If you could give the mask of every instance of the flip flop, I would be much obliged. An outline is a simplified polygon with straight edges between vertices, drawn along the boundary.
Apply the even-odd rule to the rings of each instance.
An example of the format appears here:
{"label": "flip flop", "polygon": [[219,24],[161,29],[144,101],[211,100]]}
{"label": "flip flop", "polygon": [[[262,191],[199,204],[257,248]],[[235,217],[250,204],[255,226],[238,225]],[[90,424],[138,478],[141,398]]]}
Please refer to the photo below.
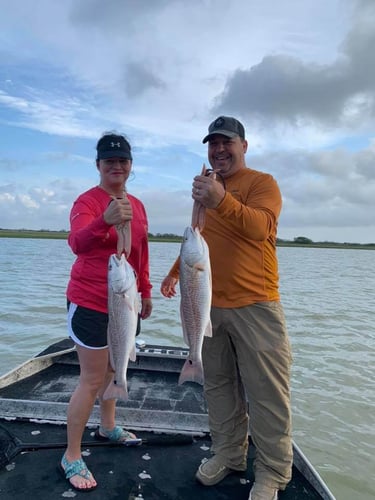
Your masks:
{"label": "flip flop", "polygon": [[67,461],[65,453],[61,461],[58,465],[58,469],[64,478],[74,490],[81,492],[88,492],[92,491],[97,488],[97,485],[87,488],[81,488],[76,486],[71,483],[70,478],[75,475],[81,476],[86,479],[89,479],[93,476],[85,463],[82,458],[71,462]]}
{"label": "flip flop", "polygon": [[136,446],[142,444],[142,439],[134,437],[130,432],[126,430],[119,426],[115,426],[113,430],[110,431],[100,426],[101,427],[97,428],[94,435],[97,440],[106,441],[116,442],[120,444],[124,444],[126,446]]}

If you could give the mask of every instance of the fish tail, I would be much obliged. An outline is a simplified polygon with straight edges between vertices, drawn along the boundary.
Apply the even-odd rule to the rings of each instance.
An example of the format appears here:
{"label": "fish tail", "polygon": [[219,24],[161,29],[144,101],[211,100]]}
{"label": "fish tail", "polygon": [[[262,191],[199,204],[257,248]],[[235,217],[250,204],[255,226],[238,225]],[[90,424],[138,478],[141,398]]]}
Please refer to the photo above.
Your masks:
{"label": "fish tail", "polygon": [[126,385],[124,386],[117,384],[116,385],[116,381],[112,381],[107,387],[103,395],[103,400],[116,399],[121,399],[125,401],[129,400],[128,399],[128,391]]}
{"label": "fish tail", "polygon": [[134,362],[136,361],[136,357],[135,342],[134,344],[129,355],[129,359]]}
{"label": "fish tail", "polygon": [[208,322],[205,329],[204,336],[212,337],[212,325],[211,321],[208,321]]}
{"label": "fish tail", "polygon": [[203,367],[201,361],[194,361],[187,359],[184,364],[180,374],[178,384],[180,385],[188,381],[195,382],[199,384],[203,385],[204,380]]}

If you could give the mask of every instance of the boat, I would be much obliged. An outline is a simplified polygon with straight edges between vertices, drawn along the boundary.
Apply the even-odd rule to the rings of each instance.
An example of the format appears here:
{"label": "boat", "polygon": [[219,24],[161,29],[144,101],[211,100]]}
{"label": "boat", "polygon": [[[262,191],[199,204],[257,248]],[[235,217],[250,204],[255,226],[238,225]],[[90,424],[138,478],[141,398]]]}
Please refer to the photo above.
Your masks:
{"label": "boat", "polygon": [[[252,468],[254,448],[249,437],[248,471],[231,474],[215,486],[205,487],[195,480],[195,472],[201,461],[210,457],[210,439],[206,406],[201,385],[190,382],[178,385],[179,374],[188,354],[187,348],[149,345],[137,340],[137,357],[135,362],[129,362],[128,371],[129,401],[117,401],[117,423],[135,432],[143,441],[139,446],[127,446],[95,440],[94,432],[99,424],[99,407],[95,405],[85,430],[82,445],[84,458],[98,481],[98,487],[88,493],[91,500],[102,499],[158,499],[181,500],[196,498],[200,500],[221,499],[247,500],[254,478]],[[66,417],[68,401],[76,385],[79,374],[79,367],[76,350],[70,339],[63,339],[0,377],[0,499],[15,500],[71,498],[84,494],[72,489],[58,470],[58,464],[66,444]],[[292,478],[285,491],[279,493],[279,500],[335,500],[334,496],[302,451],[294,441],[294,458]]]}

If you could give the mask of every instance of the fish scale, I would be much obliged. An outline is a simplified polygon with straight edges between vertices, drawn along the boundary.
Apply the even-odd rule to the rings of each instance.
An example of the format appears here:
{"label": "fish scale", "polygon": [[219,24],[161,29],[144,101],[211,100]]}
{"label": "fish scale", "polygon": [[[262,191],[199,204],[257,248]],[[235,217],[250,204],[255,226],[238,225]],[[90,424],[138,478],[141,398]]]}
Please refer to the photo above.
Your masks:
{"label": "fish scale", "polygon": [[139,307],[139,302],[137,289],[136,278],[134,270],[123,254],[119,258],[116,254],[112,254],[109,259],[108,270],[108,341],[111,366],[114,372],[114,377],[107,387],[103,395],[103,399],[122,399],[126,401],[128,398],[127,381],[126,376],[129,359],[136,361],[135,344]]}
{"label": "fish scale", "polygon": [[181,296],[180,313],[184,339],[189,348],[189,355],[180,373],[179,384],[189,381],[203,384],[204,379],[201,353],[204,336],[212,336],[212,327],[210,319],[211,298],[212,294],[211,275],[208,247],[197,226],[194,230],[190,225],[185,230],[180,252],[180,292]]}

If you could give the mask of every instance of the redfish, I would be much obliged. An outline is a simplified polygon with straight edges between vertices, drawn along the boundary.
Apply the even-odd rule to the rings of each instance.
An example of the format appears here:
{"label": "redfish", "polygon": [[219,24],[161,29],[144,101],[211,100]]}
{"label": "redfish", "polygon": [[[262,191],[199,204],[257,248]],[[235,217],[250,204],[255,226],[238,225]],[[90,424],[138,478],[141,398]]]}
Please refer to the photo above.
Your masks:
{"label": "redfish", "polygon": [[110,363],[114,373],[113,379],[104,392],[103,399],[122,399],[126,401],[128,398],[127,379],[126,377],[129,360],[136,361],[135,341],[138,317],[138,313],[140,308],[137,288],[135,271],[126,259],[123,253],[119,258],[116,254],[112,254],[109,259],[108,268],[108,340],[110,359]]}
{"label": "redfish", "polygon": [[180,311],[184,340],[189,347],[189,355],[180,373],[179,385],[189,380],[203,385],[204,378],[201,353],[204,336],[212,336],[212,327],[210,318],[211,300],[212,295],[211,272],[208,247],[198,228],[189,226],[185,230],[180,252],[180,271],[179,275],[181,296]]}

